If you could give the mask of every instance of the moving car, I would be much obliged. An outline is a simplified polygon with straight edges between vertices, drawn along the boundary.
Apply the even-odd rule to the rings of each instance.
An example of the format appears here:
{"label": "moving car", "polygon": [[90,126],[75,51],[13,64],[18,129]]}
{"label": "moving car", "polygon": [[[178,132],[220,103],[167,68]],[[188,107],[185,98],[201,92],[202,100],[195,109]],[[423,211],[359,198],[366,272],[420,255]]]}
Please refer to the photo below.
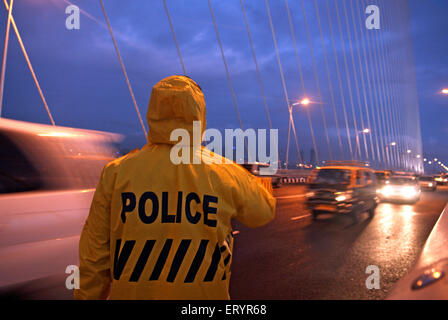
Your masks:
{"label": "moving car", "polygon": [[326,166],[315,169],[310,175],[308,187],[306,195],[306,205],[313,215],[313,219],[317,219],[318,215],[327,213],[336,214],[345,214],[351,216],[356,223],[358,213],[364,212],[368,212],[370,217],[373,217],[375,209],[379,201],[377,194],[377,186],[375,172],[371,169],[357,162],[346,162],[348,163],[329,164]]}
{"label": "moving car", "polygon": [[433,176],[423,176],[419,177],[419,185],[422,190],[424,189],[432,191],[435,191],[437,187],[437,184]]}
{"label": "moving car", "polygon": [[[103,167],[117,156],[118,145],[122,138],[118,135],[104,132],[45,125],[6,119],[0,119],[0,262],[0,295],[17,295],[21,297],[28,297],[29,292],[39,292],[35,289],[43,285],[42,294],[47,288],[50,292],[53,284],[71,296],[73,292],[65,289],[66,268],[70,265],[77,265],[79,236],[83,225],[88,215],[90,204]],[[45,294],[34,298],[46,298]]]}
{"label": "moving car", "polygon": [[415,176],[393,176],[389,179],[389,183],[382,188],[380,194],[381,200],[386,201],[396,201],[410,203],[416,203],[420,198],[421,192],[418,180]]}
{"label": "moving car", "polygon": [[382,186],[386,184],[391,175],[391,172],[387,170],[377,170],[375,171],[376,181],[378,186]]}
{"label": "moving car", "polygon": [[446,175],[442,174],[435,176],[435,180],[438,186],[439,185],[444,185],[448,184],[448,177]]}

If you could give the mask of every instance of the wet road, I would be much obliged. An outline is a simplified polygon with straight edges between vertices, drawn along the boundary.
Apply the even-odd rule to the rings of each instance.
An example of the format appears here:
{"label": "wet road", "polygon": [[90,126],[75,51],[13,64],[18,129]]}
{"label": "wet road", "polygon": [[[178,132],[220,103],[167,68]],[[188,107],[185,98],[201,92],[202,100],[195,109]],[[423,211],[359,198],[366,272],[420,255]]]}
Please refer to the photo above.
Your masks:
{"label": "wet road", "polygon": [[[435,192],[423,192],[420,201],[414,205],[405,205],[382,203],[378,206],[373,219],[368,219],[367,213],[360,215],[358,224],[354,224],[350,218],[345,216],[319,216],[318,221],[312,221],[311,217],[304,207],[303,186],[285,186],[274,191],[277,201],[276,219],[266,226],[258,229],[249,229],[238,223],[232,223],[236,231],[235,240],[230,293],[232,299],[383,299],[396,282],[411,268],[428,236],[448,200],[448,187],[441,187]],[[368,276],[365,269],[370,265],[377,265],[380,271],[380,289],[367,289],[365,283]]]}

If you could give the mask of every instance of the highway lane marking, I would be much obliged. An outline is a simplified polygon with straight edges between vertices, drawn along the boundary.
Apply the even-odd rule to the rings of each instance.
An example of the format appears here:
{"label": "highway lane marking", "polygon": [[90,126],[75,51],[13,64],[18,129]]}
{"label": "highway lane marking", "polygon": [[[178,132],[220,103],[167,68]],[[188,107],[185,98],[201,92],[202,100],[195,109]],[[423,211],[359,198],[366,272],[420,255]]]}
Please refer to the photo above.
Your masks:
{"label": "highway lane marking", "polygon": [[311,214],[307,214],[307,215],[298,216],[294,217],[293,216],[290,220],[294,221],[298,220],[311,216]]}
{"label": "highway lane marking", "polygon": [[300,195],[296,195],[286,196],[275,197],[278,199],[282,199],[297,198],[301,198],[306,196],[303,194]]}

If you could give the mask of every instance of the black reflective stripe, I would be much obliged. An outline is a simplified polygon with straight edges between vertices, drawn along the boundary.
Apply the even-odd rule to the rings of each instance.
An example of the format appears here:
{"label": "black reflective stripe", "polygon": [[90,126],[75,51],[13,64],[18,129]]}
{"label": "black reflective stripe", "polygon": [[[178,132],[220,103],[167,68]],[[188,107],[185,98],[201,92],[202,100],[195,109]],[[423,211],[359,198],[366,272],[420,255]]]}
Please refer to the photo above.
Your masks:
{"label": "black reflective stripe", "polygon": [[216,244],[215,249],[212,256],[212,260],[209,267],[205,277],[203,281],[208,282],[213,281],[214,277],[216,273],[221,256],[221,254],[220,249],[218,244]]}
{"label": "black reflective stripe", "polygon": [[190,239],[186,239],[182,240],[174,257],[167,279],[168,282],[174,282],[175,279],[177,275],[179,269],[181,265],[192,240]]}
{"label": "black reflective stripe", "polygon": [[230,260],[231,255],[230,252],[224,260],[224,265],[227,266]]}
{"label": "black reflective stripe", "polygon": [[166,261],[171,247],[172,245],[173,239],[167,239],[165,243],[159,256],[155,266],[149,280],[158,280]]}
{"label": "black reflective stripe", "polygon": [[[229,263],[231,256],[231,254],[229,253],[224,260],[224,266],[227,266]],[[227,271],[225,270],[223,275],[222,280],[225,280],[226,279],[226,275]]]}
{"label": "black reflective stripe", "polygon": [[135,240],[127,240],[124,244],[123,248],[120,252],[121,243],[121,239],[117,239],[116,243],[114,259],[114,266],[113,275],[115,280],[119,280],[119,279],[131,253],[134,246],[136,242]]}
{"label": "black reflective stripe", "polygon": [[138,281],[145,266],[147,262],[149,256],[154,246],[155,242],[155,240],[147,240],[145,243],[144,247],[135,266],[131,276],[129,280],[131,282],[136,282]]}
{"label": "black reflective stripe", "polygon": [[186,283],[190,283],[194,281],[198,271],[200,267],[206,252],[207,247],[209,240],[201,240],[199,247],[196,253],[192,263],[186,277],[184,282]]}

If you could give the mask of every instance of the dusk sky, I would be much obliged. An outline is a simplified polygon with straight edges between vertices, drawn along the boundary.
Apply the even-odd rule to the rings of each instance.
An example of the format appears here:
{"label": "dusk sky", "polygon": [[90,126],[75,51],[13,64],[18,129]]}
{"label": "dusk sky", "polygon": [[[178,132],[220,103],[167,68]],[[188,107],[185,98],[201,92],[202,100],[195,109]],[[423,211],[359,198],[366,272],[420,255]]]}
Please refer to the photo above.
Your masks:
{"label": "dusk sky", "polygon": [[[145,140],[98,1],[72,0],[82,11],[79,30],[69,30],[65,27],[67,0],[23,0],[14,2],[13,14],[57,125],[116,132],[127,136],[123,146],[130,148],[143,145]],[[318,0],[323,36],[341,135],[347,152],[346,136],[332,40],[335,44],[337,58],[343,79],[342,89],[349,117],[350,130],[354,130],[343,55],[345,49],[356,110],[356,116],[360,131],[363,107],[358,106],[355,91],[355,73],[352,66],[349,37],[353,43],[355,67],[358,65],[358,49],[363,59],[362,42],[355,43],[352,22],[353,9],[359,38],[358,17],[364,22],[367,15],[363,12],[368,4],[377,4],[381,11],[381,29],[374,32],[384,32],[384,40],[392,58],[392,64],[385,66],[392,84],[390,93],[395,93],[398,111],[407,117],[409,128],[418,129],[416,114],[412,114],[415,92],[411,76],[415,69],[423,146],[423,155],[436,156],[448,163],[448,96],[440,93],[442,89],[448,87],[448,43],[446,34],[448,29],[448,0],[379,1],[349,0],[338,1],[342,22],[342,38],[339,32],[334,0],[328,0],[334,35],[331,39],[325,0]],[[103,0],[121,52],[140,111],[145,118],[152,85],[164,77],[182,72],[162,0],[140,1],[121,1]],[[208,126],[222,130],[239,126],[207,0],[166,0],[187,72],[202,88],[206,97]],[[244,128],[268,128],[267,118],[242,12],[240,0],[211,0]],[[300,0],[287,0],[290,8],[307,97],[316,103],[309,106],[321,158],[328,157],[320,106],[324,108],[333,153],[337,154],[337,137],[321,40],[313,0],[304,0],[313,51],[322,97],[318,97],[311,52],[308,43],[303,13]],[[288,112],[266,8],[264,0],[244,1],[273,127],[279,129],[280,157],[284,157],[288,127]],[[50,123],[22,54],[15,35],[11,29],[6,73],[3,117],[31,122]],[[293,102],[303,98],[303,94],[284,1],[269,1],[289,98]],[[298,107],[294,112],[299,143],[307,159],[312,145],[306,112]],[[0,45],[2,52],[7,13],[3,5],[0,11]],[[409,10],[412,38],[403,33],[401,26],[407,24],[399,10]],[[347,34],[343,7],[347,8],[351,33]],[[295,145],[291,143],[291,156],[297,160]],[[395,76],[404,81],[397,84],[392,81]],[[415,57],[415,67],[410,58]]]}

